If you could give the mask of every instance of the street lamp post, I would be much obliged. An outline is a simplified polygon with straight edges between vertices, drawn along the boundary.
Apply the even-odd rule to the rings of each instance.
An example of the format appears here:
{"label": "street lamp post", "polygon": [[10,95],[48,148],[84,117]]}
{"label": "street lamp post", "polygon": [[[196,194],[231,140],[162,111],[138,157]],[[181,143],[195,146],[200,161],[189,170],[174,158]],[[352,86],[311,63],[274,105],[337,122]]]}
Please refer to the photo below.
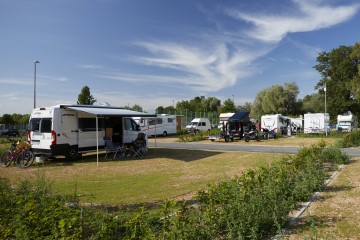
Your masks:
{"label": "street lamp post", "polygon": [[36,107],[36,64],[41,62],[37,61],[34,61],[34,110]]}
{"label": "street lamp post", "polygon": [[325,117],[324,115],[325,119],[325,122],[324,120],[325,124],[324,125],[326,137],[327,137],[328,133],[327,135],[327,126],[328,124],[326,115],[327,111],[327,107],[326,104],[327,106],[326,99],[326,81],[325,84],[324,90],[325,96]]}

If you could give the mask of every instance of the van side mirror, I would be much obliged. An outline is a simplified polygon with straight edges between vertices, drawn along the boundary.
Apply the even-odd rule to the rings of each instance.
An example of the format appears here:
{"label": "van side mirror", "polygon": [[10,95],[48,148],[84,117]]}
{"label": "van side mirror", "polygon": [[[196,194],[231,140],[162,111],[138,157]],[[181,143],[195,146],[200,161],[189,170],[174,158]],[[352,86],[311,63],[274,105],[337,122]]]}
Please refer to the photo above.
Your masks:
{"label": "van side mirror", "polygon": [[136,125],[136,131],[140,131],[141,130],[139,125]]}

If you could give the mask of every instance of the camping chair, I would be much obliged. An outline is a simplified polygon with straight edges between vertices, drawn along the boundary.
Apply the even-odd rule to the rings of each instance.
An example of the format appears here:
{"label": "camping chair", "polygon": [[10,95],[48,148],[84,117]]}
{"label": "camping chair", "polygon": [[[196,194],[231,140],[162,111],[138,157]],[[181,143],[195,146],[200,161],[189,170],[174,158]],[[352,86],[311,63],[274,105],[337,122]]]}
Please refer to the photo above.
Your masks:
{"label": "camping chair", "polygon": [[137,138],[132,144],[132,148],[134,155],[132,156],[137,157],[143,157],[144,154],[147,150],[146,138],[146,134],[144,133],[139,133]]}
{"label": "camping chair", "polygon": [[106,153],[105,158],[106,160],[108,155],[109,155],[109,158],[112,154],[112,159],[115,159],[118,154],[121,154],[121,158],[124,155],[123,148],[120,144],[120,146],[115,146],[110,137],[106,136],[102,139],[104,139],[105,145],[105,149]]}

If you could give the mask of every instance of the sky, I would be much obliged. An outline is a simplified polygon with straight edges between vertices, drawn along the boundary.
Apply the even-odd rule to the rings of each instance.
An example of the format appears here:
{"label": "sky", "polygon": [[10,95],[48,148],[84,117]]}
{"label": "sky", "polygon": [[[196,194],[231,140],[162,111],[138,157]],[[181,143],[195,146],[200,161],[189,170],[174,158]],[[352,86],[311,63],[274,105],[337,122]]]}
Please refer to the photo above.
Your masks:
{"label": "sky", "polygon": [[139,105],[147,112],[153,113],[158,106],[173,106],[179,101],[190,100],[197,96],[215,97],[223,101],[233,99],[236,105],[252,102],[259,91],[274,85],[295,82],[299,88],[299,98],[317,92],[314,88],[321,77],[313,67],[317,64],[316,58],[322,51],[330,51],[342,45],[354,45],[360,38],[360,1],[354,0],[167,0],[0,0],[0,115],[16,113],[24,114],[31,113],[36,98],[36,107],[45,107],[60,104],[75,104],[82,87],[88,86],[97,103],[121,107]]}

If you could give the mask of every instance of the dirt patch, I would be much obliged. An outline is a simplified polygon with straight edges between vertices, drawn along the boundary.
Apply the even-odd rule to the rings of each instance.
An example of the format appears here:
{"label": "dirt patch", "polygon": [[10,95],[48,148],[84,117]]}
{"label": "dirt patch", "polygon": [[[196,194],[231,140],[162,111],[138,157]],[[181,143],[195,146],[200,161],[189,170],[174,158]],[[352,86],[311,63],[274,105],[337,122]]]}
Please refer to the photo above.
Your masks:
{"label": "dirt patch", "polygon": [[[267,146],[265,145],[274,146],[309,146],[317,143],[322,140],[329,144],[335,143],[336,139],[334,138],[304,138],[293,136],[291,137],[283,137],[275,139],[256,141],[245,142],[244,140],[240,140],[236,139],[231,142],[227,142],[226,143],[224,139],[220,139],[213,141],[205,139],[202,141],[195,142],[201,144],[235,144],[248,145],[252,145]],[[156,137],[149,137],[148,140],[150,142],[169,143],[173,142],[177,142],[179,136],[175,135],[174,135],[164,137],[162,136]]]}

